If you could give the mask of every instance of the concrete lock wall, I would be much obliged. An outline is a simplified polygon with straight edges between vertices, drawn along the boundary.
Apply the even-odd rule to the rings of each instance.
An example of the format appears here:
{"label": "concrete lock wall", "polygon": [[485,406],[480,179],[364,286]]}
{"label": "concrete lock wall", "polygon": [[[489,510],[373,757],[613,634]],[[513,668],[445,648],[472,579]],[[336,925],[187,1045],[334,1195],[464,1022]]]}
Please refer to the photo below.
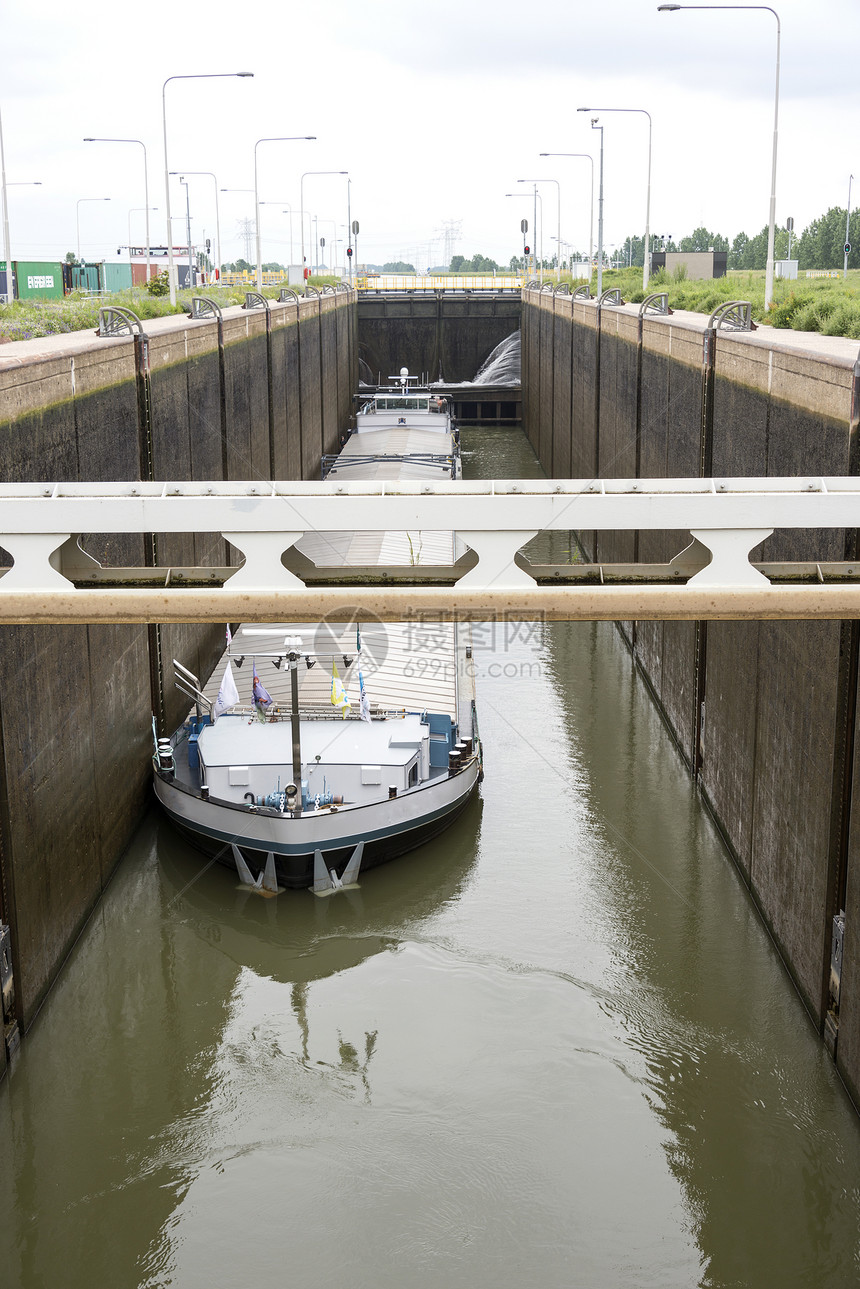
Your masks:
{"label": "concrete lock wall", "polygon": [[[816,1025],[824,1035],[853,1098],[860,1105],[860,731],[857,727],[858,622],[672,622],[620,623],[636,659],[724,837]],[[639,318],[638,306],[611,307],[531,290],[523,296],[524,415],[530,439],[549,475],[568,478],[834,475],[857,474],[860,377],[856,342],[761,328],[755,333],[715,332],[712,370],[705,380],[706,318],[687,313]],[[579,533],[587,557],[597,561],[665,562],[690,542],[689,533]],[[775,533],[752,556],[768,560],[853,560],[858,556],[856,531],[829,533]],[[834,1008],[829,986],[833,917],[844,907],[846,928],[839,1005]]]}
{"label": "concrete lock wall", "polygon": [[481,365],[499,343],[519,328],[522,308],[520,294],[453,293],[413,294],[403,292],[396,295],[363,294],[358,303],[359,349],[365,380],[375,383],[380,375],[383,383],[405,366],[411,374],[455,384],[473,380]]}
{"label": "concrete lock wall", "polygon": [[[261,310],[225,309],[222,322],[171,317],[145,322],[146,344],[129,336],[102,340],[86,332],[0,347],[0,436],[3,481],[318,479],[322,451],[335,451],[358,381],[354,293],[339,292]],[[152,712],[163,733],[175,728],[188,704],[173,688],[171,659],[178,658],[202,679],[208,677],[224,645],[224,628],[181,625],[8,627],[0,633],[0,918],[11,925],[18,1029],[28,1028],[66,955],[105,886],[149,798]],[[201,534],[89,540],[86,550],[106,564],[215,565],[237,562],[219,534]]]}

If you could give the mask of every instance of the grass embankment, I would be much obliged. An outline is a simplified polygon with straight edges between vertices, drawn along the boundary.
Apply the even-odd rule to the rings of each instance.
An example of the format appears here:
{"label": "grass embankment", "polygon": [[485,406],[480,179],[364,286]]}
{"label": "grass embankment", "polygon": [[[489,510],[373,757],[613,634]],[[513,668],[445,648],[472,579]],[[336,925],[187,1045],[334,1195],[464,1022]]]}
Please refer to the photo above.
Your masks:
{"label": "grass embankment", "polygon": [[[849,271],[847,279],[836,278],[777,280],[774,285],[774,301],[769,311],[764,307],[765,271],[734,271],[719,279],[694,280],[673,277],[660,270],[650,278],[648,292],[668,292],[670,307],[707,314],[730,300],[750,301],[754,320],[776,327],[860,339],[860,271]],[[640,303],[644,298],[641,268],[606,270],[603,274],[603,288],[618,287],[625,302]],[[596,272],[592,279],[591,290],[596,293]]]}
{"label": "grass embankment", "polygon": [[[205,295],[223,308],[244,303],[246,287],[217,287],[208,285],[193,291],[179,292],[176,306],[171,306],[169,297],[151,295],[142,287],[95,298],[82,292],[74,292],[61,300],[19,300],[7,305],[0,305],[0,343],[99,328],[99,308],[116,305],[130,309],[142,320],[174,314],[190,313],[192,295]],[[328,284],[335,284],[338,279],[331,277],[315,277],[309,281],[319,289]],[[264,287],[263,294],[268,298],[277,300],[279,287]]]}
{"label": "grass embankment", "polygon": [[[850,271],[846,281],[841,278],[800,279],[795,282],[779,280],[775,283],[775,300],[770,310],[764,310],[765,271],[731,272],[721,279],[699,280],[672,277],[661,270],[650,278],[649,292],[667,291],[670,307],[708,314],[728,300],[741,299],[751,302],[754,320],[778,327],[860,339],[860,270]],[[153,296],[141,288],[93,298],[78,292],[57,301],[20,300],[8,305],[0,305],[0,343],[74,331],[97,329],[99,308],[113,304],[128,307],[142,319],[189,312],[192,292],[181,292],[176,306],[171,306],[167,296]],[[606,270],[603,275],[603,287],[617,287],[626,301],[639,304],[644,298],[641,268]],[[193,293],[207,295],[223,307],[244,304],[245,287],[205,287]],[[310,283],[318,288],[338,281],[331,277],[314,277]],[[276,300],[280,287],[264,287],[263,295]],[[596,292],[596,273],[592,276],[591,291]],[[573,287],[582,284],[563,277]]]}

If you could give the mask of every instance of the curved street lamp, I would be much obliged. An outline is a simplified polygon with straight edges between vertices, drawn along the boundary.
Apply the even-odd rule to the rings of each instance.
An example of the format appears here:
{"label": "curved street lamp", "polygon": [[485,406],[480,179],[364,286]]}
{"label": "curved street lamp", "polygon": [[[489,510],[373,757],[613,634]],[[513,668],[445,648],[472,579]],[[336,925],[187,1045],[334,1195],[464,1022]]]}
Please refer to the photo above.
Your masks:
{"label": "curved street lamp", "polygon": [[148,282],[151,274],[150,260],[151,262],[150,245],[149,208],[148,181],[148,171],[146,147],[141,140],[135,139],[102,138],[86,137],[83,142],[130,143],[142,146],[144,161],[144,191],[146,218],[145,225],[146,247],[146,272]]}
{"label": "curved street lamp", "polygon": [[216,254],[218,273],[218,278],[220,283],[221,263],[220,219],[217,178],[213,172],[200,172],[186,169],[181,171],[174,171],[170,172],[171,176],[186,175],[211,177],[215,184],[215,203],[216,225]]}
{"label": "curved street lamp", "polygon": [[287,213],[289,216],[290,238],[290,264],[292,264],[294,255],[293,236],[293,214],[291,204],[285,200],[277,201],[271,199],[267,201],[261,199],[258,205],[277,205],[281,207],[281,213]]}
{"label": "curved street lamp", "polygon": [[[560,243],[560,184],[558,180],[546,178],[548,179],[535,180],[519,179],[517,183],[532,183],[536,185],[543,183],[554,183],[557,188],[557,232],[556,241]],[[541,217],[541,259],[543,259],[542,249],[543,245],[543,226]]]}
{"label": "curved street lamp", "polygon": [[79,220],[79,206],[84,202],[93,202],[110,201],[110,197],[101,197],[97,198],[83,198],[77,200],[76,209],[77,256],[79,262],[81,259],[80,223]]}
{"label": "curved street lamp", "polygon": [[578,112],[607,112],[640,113],[646,115],[648,119],[648,154],[647,177],[645,237],[643,252],[643,290],[647,290],[650,273],[650,199],[651,177],[652,137],[652,119],[650,114],[646,109],[632,108],[577,108]]}
{"label": "curved street lamp", "polygon": [[303,293],[305,290],[306,280],[304,276],[305,251],[304,234],[303,184],[306,177],[313,175],[347,175],[349,171],[343,170],[327,170],[323,171],[306,172],[302,174],[300,182],[300,216],[302,243],[301,249],[302,253],[301,257],[301,261],[303,280]]}
{"label": "curved street lamp", "polygon": [[7,183],[5,169],[5,157],[2,126],[2,117],[0,114],[0,204],[2,204],[3,239],[6,268],[6,299],[9,303],[14,300],[14,287],[9,226],[7,187],[12,186],[41,186],[41,181],[18,181]]}
{"label": "curved street lamp", "polygon": [[773,299],[775,223],[775,195],[777,160],[781,29],[779,15],[771,6],[749,5],[684,5],[671,3],[658,5],[658,11],[675,11],[683,9],[714,10],[758,10],[772,13],[777,24],[773,143],[772,154],[771,189],[769,213],[765,295],[765,308],[769,309]]}
{"label": "curved street lamp", "polygon": [[600,131],[598,219],[598,254],[597,277],[597,290],[598,300],[602,293],[603,247],[603,205],[604,201],[603,188],[603,133],[604,127],[598,124],[599,118],[594,116],[590,122],[591,128]]}
{"label": "curved street lamp", "polygon": [[[131,249],[133,244],[132,239],[132,222],[131,218],[134,213],[143,213],[144,208],[130,208],[128,212],[128,242],[129,256],[131,261]],[[149,267],[149,255],[147,258],[147,272]],[[158,208],[152,207],[150,210],[157,212]],[[147,212],[147,226],[148,224],[148,210]]]}
{"label": "curved street lamp", "polygon": [[593,226],[594,204],[594,161],[592,156],[588,154],[561,152],[542,152],[539,156],[556,156],[588,159],[591,166],[591,186],[590,209],[589,256],[589,269],[588,280],[590,280],[593,263]]}
{"label": "curved street lamp", "polygon": [[173,242],[170,202],[166,105],[166,85],[172,81],[178,79],[252,78],[255,73],[247,72],[240,73],[217,73],[183,74],[169,77],[164,81],[162,90],[163,110],[164,164],[165,183],[168,265],[168,271],[171,306],[176,304],[176,287],[174,271]]}
{"label": "curved street lamp", "polygon": [[[6,205],[6,196],[5,189],[12,186],[42,186],[42,181],[10,181],[3,184],[4,195],[3,199],[4,219],[4,228],[5,232],[4,239],[5,253],[7,268],[7,283],[6,298],[9,303],[14,299],[14,289],[8,223],[8,211]],[[850,204],[850,186],[849,188],[849,206]]]}
{"label": "curved street lamp", "polygon": [[254,152],[254,178],[256,234],[256,258],[257,272],[256,283],[258,292],[262,292],[262,270],[261,247],[259,200],[258,193],[258,178],[257,149],[260,143],[280,141],[306,141],[315,140],[317,136],[280,136],[269,138],[261,138],[255,143]]}

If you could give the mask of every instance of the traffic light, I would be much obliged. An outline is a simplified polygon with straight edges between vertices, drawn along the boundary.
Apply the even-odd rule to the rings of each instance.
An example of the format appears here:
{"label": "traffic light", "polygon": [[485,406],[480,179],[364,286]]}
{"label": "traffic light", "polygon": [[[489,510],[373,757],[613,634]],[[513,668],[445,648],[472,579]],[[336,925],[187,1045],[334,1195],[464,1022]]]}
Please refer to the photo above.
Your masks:
{"label": "traffic light", "polygon": [[352,257],[353,253],[353,249],[352,247],[348,247],[346,252],[348,257]]}
{"label": "traffic light", "polygon": [[524,246],[524,254],[528,255],[530,252],[530,248],[528,245]]}

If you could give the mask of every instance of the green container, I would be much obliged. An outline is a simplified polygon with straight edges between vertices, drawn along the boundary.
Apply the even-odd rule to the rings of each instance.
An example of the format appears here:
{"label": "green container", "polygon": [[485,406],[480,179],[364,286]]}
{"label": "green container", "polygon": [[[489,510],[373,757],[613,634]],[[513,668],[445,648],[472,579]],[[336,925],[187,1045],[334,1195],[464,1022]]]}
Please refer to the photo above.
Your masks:
{"label": "green container", "polygon": [[31,262],[16,261],[15,266],[18,298],[30,298],[62,299],[64,295],[62,267],[61,263]]}
{"label": "green container", "polygon": [[132,288],[132,269],[130,263],[111,263],[105,262],[103,266],[104,278],[104,289],[108,292],[116,292]]}

